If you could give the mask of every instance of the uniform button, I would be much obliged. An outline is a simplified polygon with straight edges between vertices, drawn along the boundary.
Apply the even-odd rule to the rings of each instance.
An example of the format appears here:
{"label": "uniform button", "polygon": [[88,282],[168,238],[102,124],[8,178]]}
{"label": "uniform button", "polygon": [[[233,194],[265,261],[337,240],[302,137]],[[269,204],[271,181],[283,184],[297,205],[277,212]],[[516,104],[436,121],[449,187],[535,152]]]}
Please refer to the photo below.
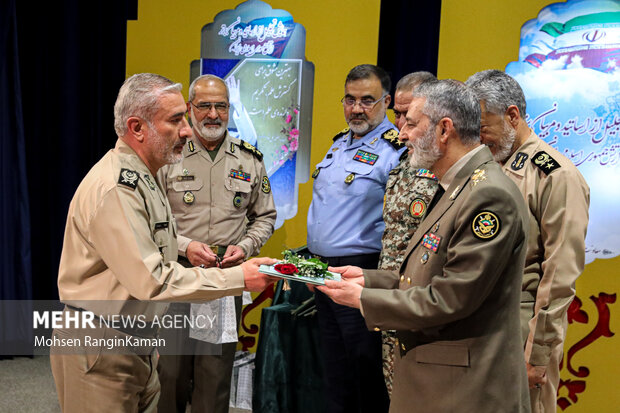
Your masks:
{"label": "uniform button", "polygon": [[404,352],[406,349],[405,345],[401,343],[401,348]]}
{"label": "uniform button", "polygon": [[411,284],[412,280],[411,282],[411,278],[408,277],[407,279],[407,283],[410,284]]}
{"label": "uniform button", "polygon": [[397,337],[395,340],[395,344],[398,348],[399,344],[399,341]]}
{"label": "uniform button", "polygon": [[380,332],[380,328],[376,327],[375,326],[374,331],[378,332],[379,330]]}
{"label": "uniform button", "polygon": [[405,279],[404,275],[401,275],[400,280],[401,283],[404,282],[404,278]]}

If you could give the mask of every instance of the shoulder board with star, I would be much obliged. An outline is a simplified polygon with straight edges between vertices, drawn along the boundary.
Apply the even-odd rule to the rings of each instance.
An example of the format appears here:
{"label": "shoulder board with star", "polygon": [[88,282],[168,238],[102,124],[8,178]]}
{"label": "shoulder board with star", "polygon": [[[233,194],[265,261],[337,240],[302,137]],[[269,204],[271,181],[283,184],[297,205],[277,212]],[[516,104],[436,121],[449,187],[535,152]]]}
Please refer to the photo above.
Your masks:
{"label": "shoulder board with star", "polygon": [[129,188],[135,190],[138,184],[139,176],[138,172],[124,168],[121,168],[120,174],[118,180],[118,184]]}
{"label": "shoulder board with star", "polygon": [[349,126],[348,128],[347,126],[346,128],[339,132],[333,139],[333,141],[335,141],[339,139],[341,137],[347,134],[350,130]]}
{"label": "shoulder board with star", "polygon": [[257,148],[245,141],[241,140],[240,141],[240,148],[246,151],[251,153],[260,161],[262,161],[263,157],[263,155]]}
{"label": "shoulder board with star", "polygon": [[533,156],[531,160],[532,163],[548,175],[555,170],[561,167],[561,165],[547,153],[544,151],[540,151]]}
{"label": "shoulder board with star", "polygon": [[387,141],[393,148],[397,150],[401,149],[404,145],[399,141],[398,136],[398,131],[395,129],[389,129],[383,133],[381,137]]}

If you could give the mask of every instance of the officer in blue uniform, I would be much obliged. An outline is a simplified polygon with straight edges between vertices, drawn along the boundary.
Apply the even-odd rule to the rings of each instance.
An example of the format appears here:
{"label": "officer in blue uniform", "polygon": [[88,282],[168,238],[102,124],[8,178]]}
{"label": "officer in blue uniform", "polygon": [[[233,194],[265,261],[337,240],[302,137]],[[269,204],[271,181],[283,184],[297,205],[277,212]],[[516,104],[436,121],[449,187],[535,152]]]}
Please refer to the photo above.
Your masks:
{"label": "officer in blue uniform", "polygon": [[[313,198],[308,215],[308,247],[311,253],[321,257],[332,266],[355,265],[365,268],[377,268],[384,225],[382,214],[384,193],[390,170],[399,163],[399,158],[405,149],[398,140],[398,131],[385,115],[390,102],[390,78],[384,70],[376,66],[367,64],[354,67],[347,76],[345,83],[345,95],[342,100],[345,118],[349,126],[334,137],[334,142],[313,173]],[[388,412],[389,401],[383,378],[381,359],[381,335],[368,330],[359,310],[336,304],[322,293],[316,291],[316,301],[321,338],[328,412]]]}

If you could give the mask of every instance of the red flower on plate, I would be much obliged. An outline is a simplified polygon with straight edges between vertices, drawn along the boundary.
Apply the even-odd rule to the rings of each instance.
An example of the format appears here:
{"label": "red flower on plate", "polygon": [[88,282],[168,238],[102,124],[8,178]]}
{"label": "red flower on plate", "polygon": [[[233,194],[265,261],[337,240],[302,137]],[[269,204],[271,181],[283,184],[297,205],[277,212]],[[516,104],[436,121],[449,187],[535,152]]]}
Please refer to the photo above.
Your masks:
{"label": "red flower on plate", "polygon": [[275,270],[281,273],[286,275],[290,275],[295,273],[299,273],[297,267],[293,264],[287,263],[283,263],[285,264],[276,264],[274,267]]}

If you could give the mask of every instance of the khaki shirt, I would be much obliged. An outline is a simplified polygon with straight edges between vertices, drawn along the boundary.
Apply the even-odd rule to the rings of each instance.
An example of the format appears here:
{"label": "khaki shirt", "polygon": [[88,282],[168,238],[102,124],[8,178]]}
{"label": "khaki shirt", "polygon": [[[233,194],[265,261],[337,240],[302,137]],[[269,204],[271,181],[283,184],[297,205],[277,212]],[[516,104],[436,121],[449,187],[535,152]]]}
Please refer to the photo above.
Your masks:
{"label": "khaki shirt", "polygon": [[583,271],[585,259],[585,239],[588,222],[589,187],[573,163],[538,137],[532,132],[528,139],[508,160],[503,167],[503,171],[516,183],[525,198],[529,211],[529,236],[522,288],[522,331],[526,340],[526,361],[533,365],[547,366],[553,347],[564,345],[567,310],[575,295],[575,281]]}
{"label": "khaki shirt", "polygon": [[[228,295],[240,295],[244,287],[243,271],[238,267],[227,269],[214,269],[186,268],[175,262],[177,257],[176,228],[167,199],[146,166],[132,149],[119,138],[114,149],[109,151],[89,172],[78,187],[69,208],[59,271],[58,283],[60,299],[65,303],[89,310],[101,315],[142,312],[148,315],[163,315],[167,306],[155,306],[144,303],[144,308],[137,310],[135,300],[177,301],[182,300],[209,300]],[[96,304],[92,300],[119,300]],[[132,311],[127,311],[128,305],[132,305]]]}
{"label": "khaki shirt", "polygon": [[178,253],[184,256],[188,245],[193,239],[210,245],[238,245],[244,250],[246,257],[259,254],[260,249],[273,233],[276,216],[276,211],[269,181],[261,154],[251,145],[227,134],[214,160],[212,160],[206,149],[197,137],[187,141],[184,151],[184,158],[182,163],[164,166],[158,173],[158,177],[170,202],[179,229],[178,244]]}

